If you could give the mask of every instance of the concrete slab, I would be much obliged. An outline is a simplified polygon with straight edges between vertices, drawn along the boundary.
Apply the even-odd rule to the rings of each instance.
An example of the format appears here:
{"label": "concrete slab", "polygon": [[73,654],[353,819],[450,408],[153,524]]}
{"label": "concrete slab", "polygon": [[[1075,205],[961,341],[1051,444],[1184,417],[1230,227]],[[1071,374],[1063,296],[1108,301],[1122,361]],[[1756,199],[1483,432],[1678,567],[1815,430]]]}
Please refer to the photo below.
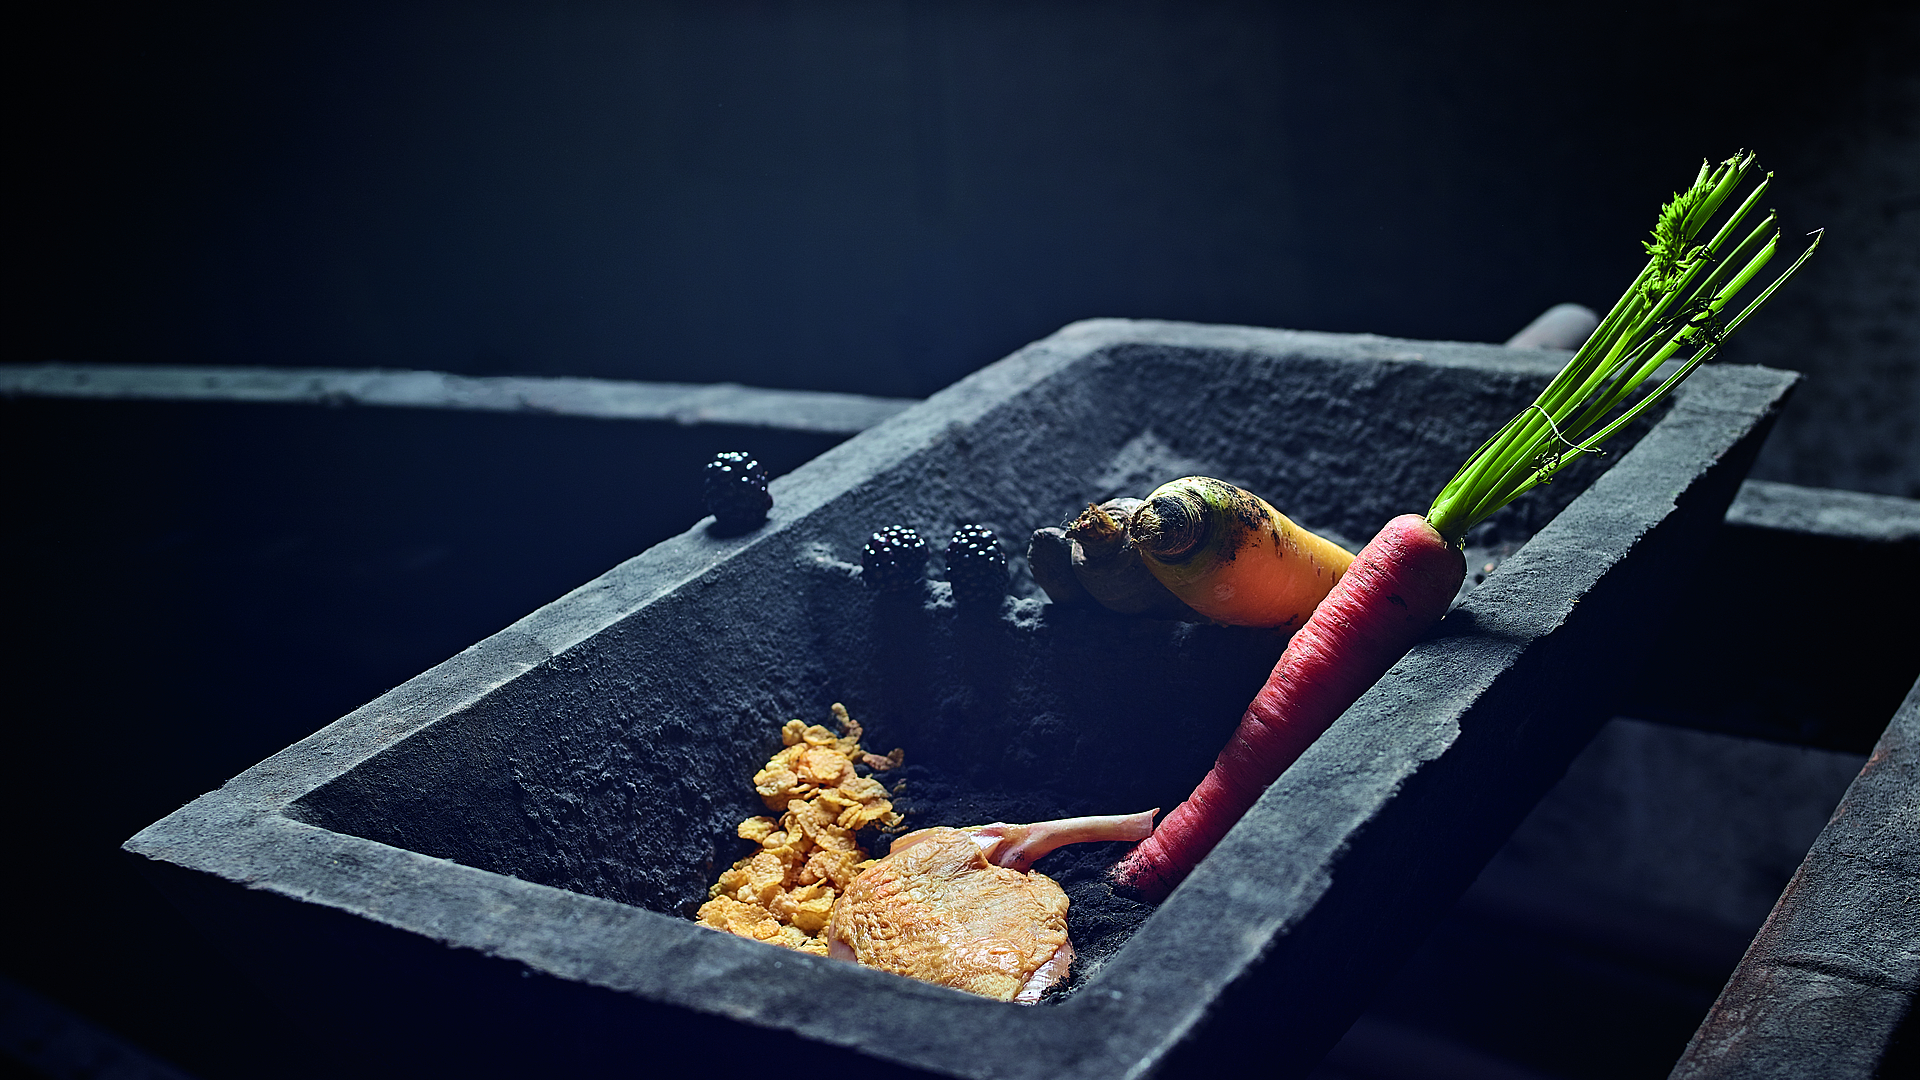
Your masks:
{"label": "concrete slab", "polygon": [[1866,1080],[1870,1077],[1908,1075],[1920,1059],[1920,1046],[1913,1045],[1911,1012],[1920,983],[1920,683],[1916,683],[1758,934],[1671,1075],[1676,1080],[1736,1077],[1754,1080]]}
{"label": "concrete slab", "polygon": [[123,400],[207,401],[474,410],[739,426],[851,436],[911,406],[915,401],[838,393],[755,388],[727,383],[694,384],[563,377],[470,376],[434,371],[297,368],[207,367],[52,363],[39,365],[0,365],[0,395]]}

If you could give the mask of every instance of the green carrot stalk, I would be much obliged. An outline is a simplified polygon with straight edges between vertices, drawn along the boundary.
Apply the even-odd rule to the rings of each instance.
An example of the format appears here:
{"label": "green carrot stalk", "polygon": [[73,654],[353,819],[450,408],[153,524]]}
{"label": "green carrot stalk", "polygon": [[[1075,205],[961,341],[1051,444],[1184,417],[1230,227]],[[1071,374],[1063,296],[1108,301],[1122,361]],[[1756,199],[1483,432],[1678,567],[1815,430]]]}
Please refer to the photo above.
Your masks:
{"label": "green carrot stalk", "polygon": [[[1771,179],[1764,176],[1704,242],[1697,239],[1753,171],[1754,157],[1743,152],[1713,168],[1704,164],[1693,184],[1664,207],[1647,248],[1649,262],[1585,343],[1531,405],[1508,421],[1466,461],[1423,516],[1408,513],[1392,520],[1356,557],[1288,645],[1214,766],[1193,793],[1113,869],[1114,882],[1149,899],[1159,899],[1176,886],[1279,775],[1445,614],[1465,575],[1462,546],[1468,530],[1601,443],[1677,387],[1806,263],[1819,238],[1782,274],[1730,318],[1726,310],[1772,260],[1779,242],[1771,212],[1754,229],[1740,231]],[[1663,379],[1657,375],[1669,361],[1677,364]]]}
{"label": "green carrot stalk", "polygon": [[[1708,240],[1696,239],[1754,169],[1755,156],[1743,152],[1711,168],[1704,163],[1694,183],[1664,207],[1647,247],[1648,263],[1600,325],[1532,405],[1510,421],[1467,460],[1435,500],[1426,519],[1449,543],[1460,545],[1468,530],[1539,484],[1550,482],[1559,469],[1579,455],[1598,452],[1599,445],[1673,390],[1702,363],[1713,358],[1726,338],[1764,305],[1819,246],[1820,233],[1789,268],[1729,319],[1724,312],[1774,257],[1780,240],[1771,211],[1744,235],[1739,228],[1771,183],[1771,174],[1764,175]],[[1677,358],[1680,364],[1614,419],[1594,429],[1645,386],[1666,363]]]}

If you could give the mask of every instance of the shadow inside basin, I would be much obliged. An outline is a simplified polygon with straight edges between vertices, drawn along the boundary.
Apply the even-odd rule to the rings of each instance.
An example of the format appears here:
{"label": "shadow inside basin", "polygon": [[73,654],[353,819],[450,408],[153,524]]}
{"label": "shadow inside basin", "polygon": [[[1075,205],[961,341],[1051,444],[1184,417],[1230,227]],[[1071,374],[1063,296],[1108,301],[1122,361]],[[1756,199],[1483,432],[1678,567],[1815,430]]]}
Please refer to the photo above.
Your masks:
{"label": "shadow inside basin", "polygon": [[[681,916],[691,915],[718,874],[749,847],[733,833],[740,819],[764,812],[749,778],[779,746],[779,726],[790,717],[823,724],[837,700],[865,725],[868,749],[904,748],[909,767],[900,801],[914,827],[1174,807],[1202,776],[1285,643],[1281,633],[1111,616],[1044,603],[1016,555],[1013,593],[998,613],[955,608],[944,586],[930,581],[921,600],[888,601],[864,590],[854,565],[866,534],[894,521],[915,525],[935,546],[959,522],[987,523],[1010,549],[1094,499],[1133,494],[1189,472],[1223,476],[1261,494],[1298,521],[1344,539],[1369,536],[1391,515],[1425,506],[1462,460],[1551,377],[1551,364],[1433,364],[1417,356],[1329,359],[1318,354],[1117,344],[1047,384],[938,435],[820,506],[737,544],[690,533],[682,542],[715,545],[714,567],[358,764],[293,803],[288,813],[307,823],[533,882]],[[1583,491],[1604,463],[1587,460],[1498,518],[1502,544],[1515,545]],[[1058,856],[1070,890],[1098,885],[1086,869],[1100,855]],[[885,438],[885,425],[818,459],[821,467]],[[1622,454],[1637,431],[1609,449]]]}

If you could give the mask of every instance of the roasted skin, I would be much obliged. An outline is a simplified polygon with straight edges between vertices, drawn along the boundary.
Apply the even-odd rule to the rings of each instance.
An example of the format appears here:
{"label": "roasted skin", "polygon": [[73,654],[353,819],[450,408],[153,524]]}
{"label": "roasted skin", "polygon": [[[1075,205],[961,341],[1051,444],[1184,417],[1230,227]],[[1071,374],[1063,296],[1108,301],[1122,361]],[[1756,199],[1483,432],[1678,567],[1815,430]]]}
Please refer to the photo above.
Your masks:
{"label": "roasted skin", "polygon": [[1029,567],[1036,582],[1043,587],[1054,604],[1101,607],[1123,614],[1198,621],[1200,617],[1152,574],[1128,537],[1128,522],[1143,500],[1120,497],[1088,508],[1062,527],[1035,530],[1028,549]]}
{"label": "roasted skin", "polygon": [[1065,843],[1142,839],[1150,833],[1154,810],[1143,814],[1069,819],[1026,825],[996,824],[965,829],[935,828],[916,831],[894,840],[892,851],[849,882],[834,905],[826,933],[829,955],[1002,1001],[1032,1003],[1067,973],[1073,954],[1067,930],[1068,897],[1055,881],[1028,868],[1035,860]]}

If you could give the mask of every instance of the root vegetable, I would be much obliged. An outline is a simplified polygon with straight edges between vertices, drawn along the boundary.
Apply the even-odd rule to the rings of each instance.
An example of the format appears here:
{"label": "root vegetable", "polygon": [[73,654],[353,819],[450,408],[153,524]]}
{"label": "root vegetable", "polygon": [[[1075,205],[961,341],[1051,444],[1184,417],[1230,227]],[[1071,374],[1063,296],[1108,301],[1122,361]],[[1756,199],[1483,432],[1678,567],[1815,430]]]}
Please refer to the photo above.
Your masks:
{"label": "root vegetable", "polygon": [[1128,532],[1144,564],[1156,579],[1190,608],[1219,623],[1242,626],[1299,628],[1340,579],[1355,556],[1341,547],[1298,526],[1253,493],[1209,477],[1188,477],[1161,486],[1133,513]]}
{"label": "root vegetable", "polygon": [[[1712,169],[1704,163],[1693,184],[1663,208],[1648,248],[1649,263],[1598,328],[1532,405],[1509,421],[1464,464],[1422,517],[1407,515],[1393,519],[1355,558],[1343,577],[1290,642],[1216,763],[1191,796],[1114,869],[1115,883],[1156,901],[1177,886],[1269,785],[1410,647],[1440,620],[1465,574],[1461,545],[1469,529],[1538,484],[1548,482],[1566,461],[1589,452],[1678,385],[1802,266],[1818,245],[1818,236],[1791,266],[1731,319],[1722,322],[1723,309],[1770,261],[1779,243],[1772,213],[1735,243],[1736,229],[1769,185],[1763,178],[1704,244],[1693,240],[1719,213],[1753,168],[1753,156],[1742,153]],[[1608,421],[1666,361],[1692,349],[1675,371]]]}
{"label": "root vegetable", "polygon": [[1027,553],[1029,569],[1036,583],[1046,591],[1050,600],[1056,605],[1081,607],[1094,606],[1097,602],[1078,581],[1073,568],[1073,544],[1062,527],[1046,527],[1035,531],[1032,535]]}
{"label": "root vegetable", "polygon": [[1073,544],[1072,563],[1077,582],[1101,605],[1120,614],[1141,614],[1164,618],[1192,617],[1193,612],[1166,588],[1143,561],[1129,534],[1129,523],[1144,501],[1121,497],[1099,505],[1091,505],[1066,528],[1066,535]]}
{"label": "root vegetable", "polygon": [[1144,501],[1132,498],[1117,498],[1088,508],[1063,527],[1035,530],[1028,549],[1029,566],[1037,583],[1041,585],[1055,604],[1066,606],[1099,606],[1118,613],[1198,621],[1200,617],[1164,586],[1145,565],[1127,532],[1131,517]]}
{"label": "root vegetable", "polygon": [[1117,868],[1117,879],[1141,894],[1156,900],[1165,896],[1254,803],[1262,792],[1444,614],[1465,575],[1464,554],[1417,514],[1394,518],[1354,559],[1341,580],[1291,640],[1206,777]]}
{"label": "root vegetable", "polygon": [[1068,819],[1024,825],[995,824],[964,829],[934,828],[909,833],[894,840],[891,852],[850,882],[833,908],[826,935],[829,955],[899,974],[1001,1000],[1031,1003],[1068,972],[1073,953],[1065,922],[1069,903],[1063,890],[1046,875],[1029,871],[1032,862],[1066,843],[1139,839],[1151,832],[1152,811],[1141,814]]}

